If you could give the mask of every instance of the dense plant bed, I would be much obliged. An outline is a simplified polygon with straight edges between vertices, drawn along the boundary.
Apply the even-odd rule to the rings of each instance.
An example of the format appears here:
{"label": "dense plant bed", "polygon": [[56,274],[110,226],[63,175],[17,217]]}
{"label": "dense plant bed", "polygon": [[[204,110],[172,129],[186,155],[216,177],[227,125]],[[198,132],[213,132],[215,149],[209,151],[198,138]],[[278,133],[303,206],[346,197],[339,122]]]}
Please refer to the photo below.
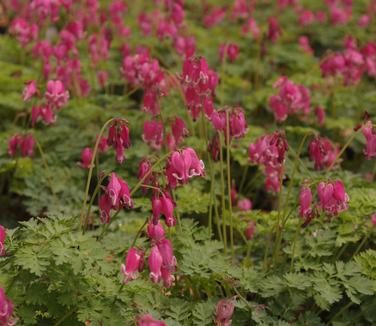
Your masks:
{"label": "dense plant bed", "polygon": [[153,1],[91,0],[19,1],[3,0],[0,10],[0,325],[90,325],[187,326],[224,325],[376,325],[376,194],[375,177],[376,133],[374,126],[376,111],[376,2],[372,0],[275,0],[158,0]]}

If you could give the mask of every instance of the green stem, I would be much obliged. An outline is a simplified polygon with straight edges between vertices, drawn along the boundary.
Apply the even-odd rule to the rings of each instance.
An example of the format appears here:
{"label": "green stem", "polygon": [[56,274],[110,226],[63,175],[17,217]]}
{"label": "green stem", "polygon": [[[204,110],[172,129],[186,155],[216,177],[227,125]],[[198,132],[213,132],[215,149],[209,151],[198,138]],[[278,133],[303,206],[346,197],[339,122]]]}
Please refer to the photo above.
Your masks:
{"label": "green stem", "polygon": [[233,259],[235,254],[234,249],[233,227],[232,203],[231,198],[231,175],[230,154],[230,134],[229,117],[229,113],[227,109],[226,114],[226,146],[227,154],[226,152],[227,158],[227,178],[228,196],[228,200],[230,219],[230,238],[231,252],[233,257]]}
{"label": "green stem", "polygon": [[337,162],[342,155],[352,142],[356,136],[357,132],[358,131],[354,131],[354,132],[343,147],[342,148],[340,152],[337,155],[335,159],[327,169],[326,172],[327,174],[330,171]]}
{"label": "green stem", "polygon": [[[178,208],[176,211],[177,223],[179,226],[179,230],[182,231],[182,226],[181,221],[180,214],[178,210]],[[175,203],[177,202],[177,198],[174,190],[171,190],[172,196]]]}
{"label": "green stem", "polygon": [[299,222],[298,222],[294,237],[293,242],[293,246],[291,255],[290,272],[291,274],[293,271],[294,261],[295,257],[296,243],[299,233],[301,227]]}
{"label": "green stem", "polygon": [[58,326],[59,325],[63,322],[73,314],[73,310],[71,310],[69,311],[56,322],[54,326]]}
{"label": "green stem", "polygon": [[369,235],[370,234],[367,234],[360,243],[355,251],[353,255],[353,257],[356,256],[365,244],[368,239]]}
{"label": "green stem", "polygon": [[222,214],[222,222],[223,234],[224,252],[226,255],[227,251],[227,240],[226,219],[225,194],[225,188],[223,160],[223,150],[222,146],[223,144],[222,135],[223,134],[219,133],[220,149],[220,164],[221,184],[221,194]]}
{"label": "green stem", "polygon": [[91,180],[94,166],[94,164],[98,150],[100,140],[104,132],[109,124],[119,118],[112,118],[105,122],[105,123],[102,127],[96,141],[93,153],[93,156],[91,160],[90,167],[86,183],[85,192],[83,200],[82,205],[80,216],[80,223],[83,228],[84,226],[84,212],[86,208],[87,199],[88,199]]}

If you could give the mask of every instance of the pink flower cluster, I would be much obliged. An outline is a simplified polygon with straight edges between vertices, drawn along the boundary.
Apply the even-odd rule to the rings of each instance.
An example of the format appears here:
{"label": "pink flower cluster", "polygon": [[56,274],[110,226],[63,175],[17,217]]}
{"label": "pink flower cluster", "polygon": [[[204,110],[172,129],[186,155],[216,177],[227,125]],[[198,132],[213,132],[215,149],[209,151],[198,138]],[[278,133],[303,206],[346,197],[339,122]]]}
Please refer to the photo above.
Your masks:
{"label": "pink flower cluster", "polygon": [[364,153],[368,159],[370,159],[376,156],[376,132],[370,120],[368,120],[362,127],[362,132],[366,140],[366,148],[364,149]]}
{"label": "pink flower cluster", "polygon": [[133,202],[131,198],[130,190],[128,185],[122,178],[118,176],[114,172],[109,176],[109,181],[104,194],[100,197],[99,202],[99,206],[101,217],[102,223],[110,223],[110,211],[113,210],[117,211],[124,207],[129,208],[133,207]]}
{"label": "pink flower cluster", "polygon": [[158,62],[156,59],[152,59],[147,51],[141,51],[134,55],[126,55],[123,60],[122,71],[124,78],[134,87],[140,87],[144,90],[143,109],[146,112],[154,116],[158,115],[160,112],[160,108],[158,100],[158,97],[166,95],[167,90],[167,86],[164,74],[160,67]]}
{"label": "pink flower cluster", "polygon": [[304,225],[307,225],[312,219],[320,211],[330,216],[335,216],[342,212],[347,210],[348,208],[349,197],[345,190],[343,183],[339,180],[332,182],[320,182],[317,186],[317,190],[318,202],[313,206],[313,195],[310,187],[304,185],[301,189],[299,199],[300,205],[299,212],[301,217],[305,219]]}
{"label": "pink flower cluster", "polygon": [[[170,287],[175,279],[173,275],[176,269],[176,259],[173,253],[172,243],[165,237],[165,233],[162,225],[159,220],[152,219],[149,223],[147,230],[148,235],[151,242],[151,250],[148,259],[148,263],[150,275],[150,279],[155,283],[158,283],[162,280],[165,287]],[[124,277],[123,282],[125,284],[132,280],[136,279],[138,277],[138,273],[142,271],[144,267],[144,251],[134,247],[133,247],[128,251],[125,264],[121,264],[121,271]]]}
{"label": "pink flower cluster", "polygon": [[309,155],[311,160],[314,161],[316,170],[319,170],[330,167],[335,160],[339,152],[339,148],[334,146],[328,138],[324,137],[316,137],[309,143]]}
{"label": "pink flower cluster", "polygon": [[8,153],[10,157],[15,157],[19,151],[21,155],[23,157],[32,157],[34,152],[35,139],[34,138],[32,134],[21,135],[19,134],[15,134],[9,139],[8,146]]}
{"label": "pink flower cluster", "polygon": [[181,77],[181,85],[183,89],[187,107],[193,119],[197,119],[202,109],[209,117],[213,109],[213,97],[218,81],[218,76],[213,70],[209,69],[207,62],[204,58],[186,58],[183,65],[183,71]]}
{"label": "pink flower cluster", "polygon": [[270,97],[269,104],[272,109],[274,113],[275,119],[279,122],[285,121],[289,114],[300,113],[306,115],[310,112],[310,93],[308,89],[302,85],[298,85],[294,83],[284,76],[281,76],[272,87],[279,89],[279,93]]}
{"label": "pink flower cluster", "polygon": [[5,292],[3,288],[0,288],[0,324],[3,326],[10,326],[15,325],[17,321],[13,316],[13,312],[14,308],[13,304],[10,299],[6,298]]}
{"label": "pink flower cluster", "polygon": [[137,320],[137,326],[166,326],[166,324],[164,321],[156,320],[155,320],[151,314],[146,314],[139,316]]}
{"label": "pink flower cluster", "polygon": [[184,184],[188,183],[189,179],[195,176],[204,176],[205,174],[204,165],[203,161],[199,159],[196,153],[192,148],[188,147],[180,151],[174,151],[169,158],[166,167],[166,174],[169,186],[173,189],[177,187],[178,184]]}
{"label": "pink flower cluster", "polygon": [[6,232],[5,228],[1,225],[0,226],[0,257],[5,255],[5,248],[4,243],[6,239]]}
{"label": "pink flower cluster", "polygon": [[219,48],[219,57],[221,62],[226,59],[228,59],[231,63],[235,61],[237,58],[239,54],[239,47],[237,44],[233,43],[223,43],[225,44],[221,44]]}
{"label": "pink flower cluster", "polygon": [[256,228],[256,222],[254,221],[250,221],[247,226],[244,232],[245,236],[247,240],[251,240],[253,239]]}
{"label": "pink flower cluster", "polygon": [[283,176],[283,167],[285,159],[285,154],[288,149],[288,145],[285,137],[282,133],[277,131],[275,133],[263,136],[257,139],[255,143],[250,144],[249,149],[249,154],[251,162],[265,166],[264,167],[264,173],[266,177],[265,186],[267,191],[280,192],[280,187],[281,179]]}
{"label": "pink flower cluster", "polygon": [[[34,126],[40,117],[46,125],[50,125],[56,121],[55,111],[60,110],[63,106],[67,104],[69,97],[69,92],[65,88],[63,84],[59,79],[55,81],[51,80],[47,82],[45,94],[46,103],[41,105],[33,106],[31,114],[32,122],[32,126]],[[39,93],[39,92],[34,81],[33,81],[26,85],[24,92],[24,101],[28,100],[34,95]]]}
{"label": "pink flower cluster", "polygon": [[[248,129],[247,124],[243,108],[238,107],[233,108],[228,108],[220,110],[214,110],[211,115],[210,119],[214,128],[218,132],[223,132],[226,138],[227,136],[227,123],[229,126],[229,132],[230,138],[242,138],[246,133]],[[227,122],[227,114],[229,118],[229,122]]]}
{"label": "pink flower cluster", "polygon": [[152,204],[153,220],[154,222],[159,221],[160,216],[163,215],[165,218],[165,222],[168,227],[176,226],[176,220],[174,216],[174,210],[176,205],[171,196],[167,190],[163,191],[154,192],[152,199]]}
{"label": "pink flower cluster", "polygon": [[376,43],[369,42],[359,49],[358,48],[355,40],[349,36],[345,40],[345,51],[334,53],[326,57],[322,62],[320,66],[323,76],[332,76],[341,75],[346,85],[353,85],[359,82],[365,72],[372,77],[376,77]]}
{"label": "pink flower cluster", "polygon": [[116,154],[116,159],[121,165],[125,160],[124,150],[131,146],[130,135],[129,129],[126,122],[122,119],[116,119],[111,125],[108,132],[107,143],[108,146],[112,146],[115,150]]}
{"label": "pink flower cluster", "polygon": [[15,36],[20,44],[24,47],[31,42],[37,39],[38,37],[39,30],[38,26],[34,23],[30,23],[26,20],[22,18],[18,17],[13,20],[10,27],[10,33]]}

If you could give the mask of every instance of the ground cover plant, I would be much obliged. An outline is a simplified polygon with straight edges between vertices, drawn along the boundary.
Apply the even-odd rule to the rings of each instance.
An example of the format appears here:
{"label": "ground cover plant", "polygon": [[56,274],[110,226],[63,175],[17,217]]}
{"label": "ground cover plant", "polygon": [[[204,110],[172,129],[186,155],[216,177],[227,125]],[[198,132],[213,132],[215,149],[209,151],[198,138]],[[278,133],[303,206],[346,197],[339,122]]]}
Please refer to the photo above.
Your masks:
{"label": "ground cover plant", "polygon": [[132,325],[145,326],[342,325],[376,325],[376,188],[375,184],[376,128],[376,0],[78,0],[4,0],[0,8],[0,325]]}

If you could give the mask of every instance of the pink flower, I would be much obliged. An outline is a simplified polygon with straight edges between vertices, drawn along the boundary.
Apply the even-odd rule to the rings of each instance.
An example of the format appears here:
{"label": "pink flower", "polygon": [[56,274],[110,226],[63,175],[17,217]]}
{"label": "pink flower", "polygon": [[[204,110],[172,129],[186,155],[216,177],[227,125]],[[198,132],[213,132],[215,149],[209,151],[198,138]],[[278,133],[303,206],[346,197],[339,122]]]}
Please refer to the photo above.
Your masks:
{"label": "pink flower", "polygon": [[22,47],[24,47],[29,43],[34,40],[38,39],[38,32],[39,30],[37,25],[33,23],[29,24],[25,19],[21,18],[15,18],[12,22],[10,28],[10,33],[15,36],[20,43]]}
{"label": "pink flower", "polygon": [[184,120],[179,117],[177,117],[172,121],[171,126],[172,133],[175,141],[176,146],[178,146],[184,138],[188,136],[189,132],[187,128],[186,127]]}
{"label": "pink flower", "polygon": [[18,134],[15,134],[9,139],[8,144],[8,155],[11,157],[15,157],[17,154],[18,148],[22,140],[22,136]]}
{"label": "pink flower", "polygon": [[282,33],[282,30],[276,17],[273,16],[268,19],[268,29],[267,36],[269,40],[273,43],[274,43],[278,40]]}
{"label": "pink flower", "polygon": [[171,287],[172,284],[175,279],[175,278],[172,274],[175,272],[176,268],[176,259],[174,255],[173,254],[173,249],[171,243],[168,239],[162,239],[157,245],[162,258],[161,276],[165,287]]}
{"label": "pink flower", "polygon": [[14,311],[13,303],[6,297],[5,292],[3,288],[0,288],[0,324],[4,326],[8,326],[15,325],[16,321],[13,317],[13,309]]}
{"label": "pink flower", "polygon": [[[144,179],[143,184],[146,185],[151,185],[153,182],[154,181],[154,177],[151,171],[151,168],[152,166],[149,160],[145,158],[140,162],[138,172],[138,179],[140,180]],[[143,191],[144,189],[145,191],[149,188],[143,187]]]}
{"label": "pink flower", "polygon": [[214,7],[204,18],[204,26],[208,28],[210,28],[218,24],[223,21],[226,15],[226,9],[224,8],[218,7]]}
{"label": "pink flower", "polygon": [[269,100],[269,106],[274,110],[275,119],[279,122],[283,121],[291,114],[300,112],[305,115],[309,114],[310,108],[310,94],[309,90],[302,85],[296,85],[286,77],[282,75],[277,81],[274,85],[274,88],[279,88],[279,94],[271,96]]}
{"label": "pink flower", "polygon": [[188,147],[181,151],[176,151],[172,153],[167,163],[166,169],[166,173],[169,184],[173,189],[179,184],[184,184],[188,183],[189,179],[195,176],[204,176],[205,174],[203,161],[199,159],[196,153],[193,149]]}
{"label": "pink flower", "polygon": [[99,202],[99,206],[101,214],[101,219],[102,223],[110,223],[110,210],[112,209],[117,211],[124,207],[129,208],[133,207],[133,202],[131,198],[130,191],[128,184],[120,177],[115,174],[116,173],[111,173],[108,184],[106,188],[105,194],[101,195]]}
{"label": "pink flower", "polygon": [[116,157],[117,161],[121,164],[124,162],[125,158],[124,153],[124,149],[129,148],[131,144],[130,140],[129,129],[125,121],[119,119],[114,121],[114,122],[109,128],[107,140],[107,144],[115,149],[116,153]]}
{"label": "pink flower", "polygon": [[196,50],[196,41],[194,37],[192,36],[184,37],[179,35],[175,38],[174,42],[174,46],[176,50],[179,55],[185,55],[185,57],[189,57],[188,58],[193,56]]}
{"label": "pink flower", "polygon": [[310,54],[314,53],[313,52],[312,48],[310,47],[309,38],[306,36],[300,36],[299,39],[299,44],[302,50],[307,53]]}
{"label": "pink flower", "polygon": [[284,134],[277,132],[273,133],[275,134],[266,135],[261,137],[257,139],[255,143],[250,144],[249,149],[249,154],[251,162],[265,166],[264,167],[264,173],[266,177],[265,186],[267,191],[271,190],[275,192],[280,192],[280,180],[283,175],[283,167],[285,159],[285,154],[288,149],[288,145]]}
{"label": "pink flower", "polygon": [[347,210],[348,208],[349,197],[345,191],[344,185],[341,181],[337,180],[338,181],[325,183],[326,182],[320,182],[317,187],[317,192],[319,199],[319,207],[329,215],[337,215],[341,212]]}
{"label": "pink flower", "polygon": [[247,226],[247,227],[244,232],[245,236],[247,240],[251,240],[253,239],[256,226],[256,222],[254,221],[250,221]]}
{"label": "pink flower", "polygon": [[218,77],[216,73],[209,68],[205,58],[196,58],[192,57],[190,58],[186,58],[183,65],[183,70],[181,78],[181,85],[183,89],[187,107],[193,119],[197,119],[201,111],[207,104],[207,100],[212,100],[218,81]]}
{"label": "pink flower", "polygon": [[376,213],[375,213],[373,214],[372,214],[371,218],[371,222],[372,226],[376,226]]}
{"label": "pink flower", "polygon": [[5,249],[4,244],[6,237],[6,230],[1,224],[0,226],[0,257],[5,255]]}
{"label": "pink flower", "polygon": [[34,152],[34,148],[35,140],[32,134],[27,134],[29,135],[25,135],[20,143],[21,155],[24,157],[32,157]]}
{"label": "pink flower", "polygon": [[299,213],[302,218],[305,218],[305,224],[308,224],[309,222],[313,217],[313,211],[311,207],[313,196],[312,197],[312,192],[310,188],[305,186],[302,186],[300,191],[299,200],[300,207],[299,208]]}
{"label": "pink flower", "polygon": [[226,57],[228,58],[230,62],[234,62],[238,56],[239,54],[239,46],[233,43],[227,43],[229,44],[224,43],[226,44],[221,44],[219,50],[219,56],[221,61],[223,61],[225,58]]}
{"label": "pink flower", "polygon": [[91,165],[91,162],[93,155],[91,148],[87,147],[85,148],[84,148],[81,154],[81,162],[79,162],[79,164],[82,168],[87,169],[89,169]]}
{"label": "pink flower", "polygon": [[249,18],[247,22],[245,24],[242,29],[244,34],[251,32],[252,36],[255,40],[259,39],[261,32],[259,27],[257,23],[253,18]]}
{"label": "pink flower", "polygon": [[166,326],[166,323],[163,321],[155,320],[152,316],[151,314],[146,314],[139,316],[137,322],[137,326]]}
{"label": "pink flower", "polygon": [[130,281],[134,280],[138,277],[138,273],[143,270],[144,261],[143,263],[144,257],[144,252],[134,247],[133,247],[131,248],[130,248],[127,254],[125,264],[121,264],[121,273],[122,273],[124,277],[123,281],[124,285]]}
{"label": "pink flower", "polygon": [[150,279],[155,283],[159,283],[160,280],[162,275],[161,274],[161,269],[163,261],[163,259],[159,250],[157,246],[155,244],[151,249],[151,251],[148,260],[149,267],[150,273]]}
{"label": "pink flower", "polygon": [[370,16],[365,14],[366,15],[362,15],[359,19],[358,22],[358,26],[362,28],[364,28],[368,26],[372,19]]}
{"label": "pink flower", "polygon": [[248,211],[252,209],[252,204],[251,200],[247,198],[242,198],[244,199],[240,199],[237,204],[238,209],[242,211]]}
{"label": "pink flower", "polygon": [[362,127],[362,132],[366,140],[366,147],[364,150],[364,154],[366,155],[367,159],[370,159],[376,156],[376,132],[373,127],[372,123],[369,119]]}
{"label": "pink flower", "polygon": [[53,108],[59,109],[67,103],[69,98],[69,93],[65,88],[63,84],[60,80],[55,80],[57,81],[50,80],[49,82],[48,80],[45,96],[47,101],[49,105]]}
{"label": "pink flower", "polygon": [[315,170],[319,170],[330,167],[335,160],[339,151],[338,147],[335,147],[328,138],[324,137],[320,138],[321,137],[316,137],[309,143],[309,151],[310,159],[315,162]]}
{"label": "pink flower", "polygon": [[229,124],[230,122],[230,136],[234,138],[242,138],[246,133],[248,129],[247,126],[247,122],[245,117],[244,112],[241,108],[237,107],[231,111],[229,118],[230,119]]}
{"label": "pink flower", "polygon": [[216,321],[216,326],[230,326],[232,322],[231,318],[234,312],[234,300],[232,299],[222,299],[217,303],[216,308],[216,318],[215,323]]}
{"label": "pink flower", "polygon": [[23,92],[23,99],[25,102],[32,98],[33,96],[38,94],[39,92],[36,83],[36,81],[34,80],[27,82]]}
{"label": "pink flower", "polygon": [[325,121],[326,113],[325,115],[325,111],[321,106],[320,108],[319,106],[315,108],[315,114],[317,118],[319,126],[323,126]]}
{"label": "pink flower", "polygon": [[161,240],[165,237],[165,232],[162,225],[159,220],[153,220],[148,223],[147,231],[148,237],[156,242],[160,241]]}
{"label": "pink flower", "polygon": [[144,122],[143,133],[143,140],[152,148],[156,150],[160,150],[162,146],[163,142],[163,136],[164,128],[163,123],[155,120],[150,120],[152,121],[146,121]]}

